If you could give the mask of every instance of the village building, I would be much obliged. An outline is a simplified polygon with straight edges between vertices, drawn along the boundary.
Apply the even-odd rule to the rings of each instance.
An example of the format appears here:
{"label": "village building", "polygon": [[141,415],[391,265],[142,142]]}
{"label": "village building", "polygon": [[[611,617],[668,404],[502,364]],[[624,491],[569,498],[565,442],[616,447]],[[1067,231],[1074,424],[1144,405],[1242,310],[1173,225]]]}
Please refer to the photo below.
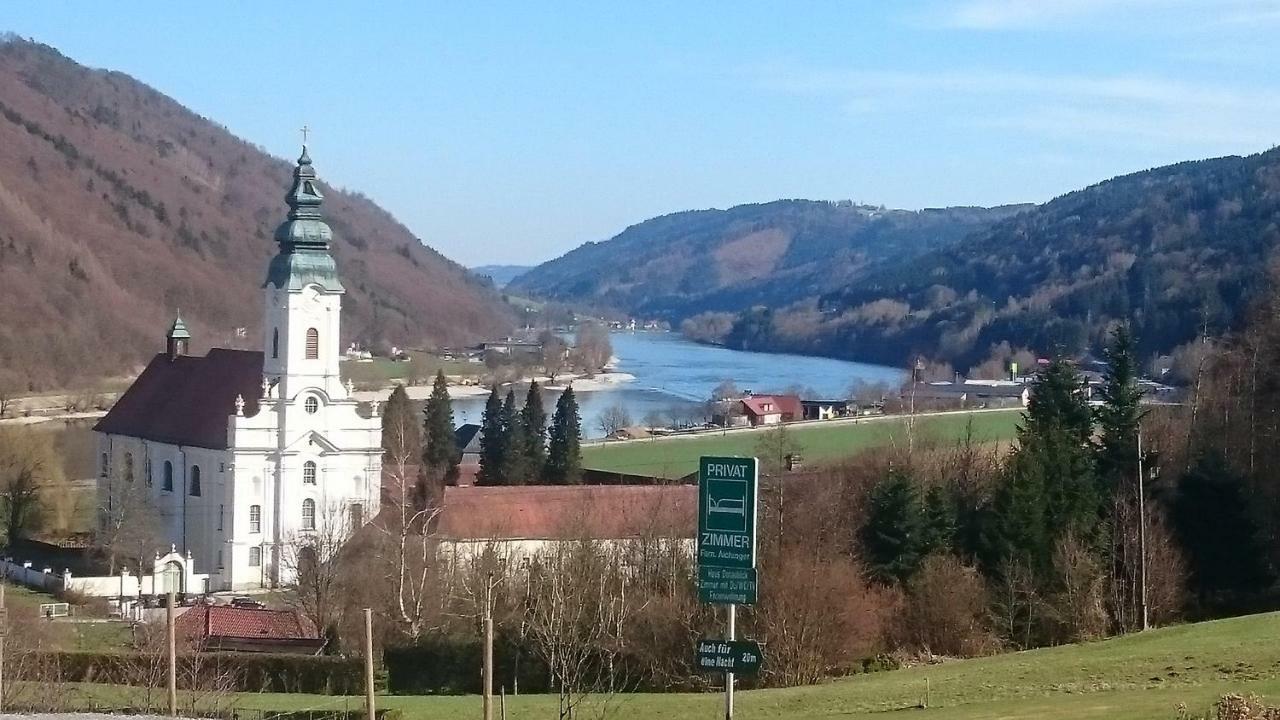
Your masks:
{"label": "village building", "polygon": [[306,545],[315,534],[354,530],[378,514],[382,449],[378,413],[362,413],[339,375],[341,301],[345,292],[330,252],[331,232],[320,211],[323,198],[305,146],[286,197],[288,216],[275,232],[278,251],[267,269],[263,290],[263,350],[211,349],[204,357],[188,354],[191,333],[180,317],[169,328],[165,352],[157,354],[96,428],[99,454],[99,501],[104,520],[128,521],[129,504],[148,503],[160,517],[163,547],[173,546],[178,564],[189,564],[177,576],[208,575],[207,587],[181,587],[181,593],[270,587],[290,581],[296,567],[315,557]]}
{"label": "village building", "polygon": [[289,653],[316,655],[323,649],[325,642],[312,623],[295,611],[223,606],[198,605],[182,611],[175,621],[175,634],[186,643],[206,652],[234,651],[239,652]]}
{"label": "village building", "polygon": [[794,395],[749,395],[741,400],[744,414],[751,426],[764,426],[797,421],[803,419],[804,413],[800,399]]}

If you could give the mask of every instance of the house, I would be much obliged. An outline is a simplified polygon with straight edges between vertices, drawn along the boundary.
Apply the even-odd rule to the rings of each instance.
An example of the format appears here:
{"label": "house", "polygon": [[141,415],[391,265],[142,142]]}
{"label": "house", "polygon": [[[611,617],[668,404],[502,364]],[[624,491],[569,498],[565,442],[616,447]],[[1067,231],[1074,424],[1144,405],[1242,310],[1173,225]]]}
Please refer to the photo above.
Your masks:
{"label": "house", "polygon": [[[274,232],[278,250],[266,269],[263,286],[263,337],[261,350],[213,348],[203,357],[188,353],[191,333],[181,317],[172,321],[164,351],[156,356],[97,426],[100,522],[122,524],[142,502],[155,508],[159,516],[162,548],[173,546],[183,565],[189,555],[194,567],[183,567],[179,577],[208,574],[212,591],[278,586],[292,579],[283,552],[328,529],[356,529],[378,514],[381,478],[381,421],[376,412],[362,413],[349,385],[340,380],[340,316],[344,290],[330,251],[331,231],[320,211],[323,198],[305,145],[293,172],[286,219]],[[178,592],[203,591],[182,586]]]}
{"label": "house", "polygon": [[917,405],[933,403],[946,406],[967,407],[1025,407],[1029,403],[1031,386],[1017,381],[968,379],[960,382],[927,382],[916,383],[912,389],[903,390],[904,400],[912,394]]}
{"label": "house", "polygon": [[326,642],[308,620],[292,610],[197,605],[180,614],[175,621],[175,635],[204,651],[229,651],[274,653],[319,654]]}
{"label": "house", "polygon": [[455,564],[490,549],[509,561],[523,564],[559,543],[586,539],[622,543],[653,536],[687,542],[690,553],[696,528],[697,487],[693,485],[645,485],[505,486],[446,487],[441,512],[436,528],[442,556]]}
{"label": "house", "polygon": [[749,395],[741,400],[744,413],[750,425],[755,426],[771,425],[803,419],[803,410],[800,399],[794,395]]}
{"label": "house", "polygon": [[481,425],[469,423],[459,426],[455,431],[455,443],[461,454],[458,483],[460,485],[473,485],[480,468],[481,438]]}
{"label": "house", "polygon": [[845,400],[801,400],[803,419],[808,420],[826,420],[844,417],[854,413],[856,409],[852,402]]}

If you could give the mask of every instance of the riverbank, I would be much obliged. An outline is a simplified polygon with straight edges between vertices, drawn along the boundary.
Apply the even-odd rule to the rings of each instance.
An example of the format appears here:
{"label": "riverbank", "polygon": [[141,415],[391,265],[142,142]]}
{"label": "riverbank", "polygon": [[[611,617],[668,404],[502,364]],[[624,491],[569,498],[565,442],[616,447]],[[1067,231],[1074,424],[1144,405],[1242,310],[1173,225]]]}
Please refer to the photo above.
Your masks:
{"label": "riverbank", "polygon": [[[621,384],[635,381],[636,377],[628,373],[615,371],[588,375],[584,373],[565,373],[557,375],[554,382],[549,376],[541,375],[526,377],[514,383],[505,383],[501,386],[520,384],[536,381],[546,389],[560,392],[571,385],[576,393],[616,389]],[[451,399],[475,398],[487,396],[491,388],[482,384],[466,384],[460,383],[455,381],[448,386]],[[377,390],[359,390],[351,394],[353,398],[361,402],[386,401],[388,394],[396,387],[394,383]],[[424,400],[431,396],[432,384],[406,386],[406,392],[411,400]]]}

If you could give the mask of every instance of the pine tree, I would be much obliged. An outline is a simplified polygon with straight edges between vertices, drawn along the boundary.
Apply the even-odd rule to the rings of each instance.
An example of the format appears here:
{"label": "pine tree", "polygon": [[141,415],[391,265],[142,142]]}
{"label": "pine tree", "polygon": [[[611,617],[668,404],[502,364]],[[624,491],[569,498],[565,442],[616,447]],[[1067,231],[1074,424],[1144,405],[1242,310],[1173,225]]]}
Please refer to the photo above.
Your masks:
{"label": "pine tree", "polygon": [[502,402],[496,385],[493,385],[484,409],[481,425],[480,452],[480,465],[477,477],[477,485],[504,485],[508,481],[505,476],[507,449],[507,439],[502,422],[503,413]]}
{"label": "pine tree", "polygon": [[1221,594],[1251,593],[1267,588],[1270,578],[1264,560],[1266,553],[1261,541],[1258,525],[1251,511],[1245,479],[1231,470],[1223,454],[1217,450],[1211,450],[1199,457],[1192,470],[1180,479],[1172,513],[1178,539],[1187,556],[1190,573],[1190,585],[1202,602]]}
{"label": "pine tree", "polygon": [[1096,454],[1099,480],[1109,492],[1128,485],[1137,477],[1137,433],[1141,416],[1140,403],[1143,393],[1137,382],[1137,374],[1133,340],[1126,326],[1120,325],[1113,331],[1111,341],[1104,353],[1108,366],[1104,383],[1099,392],[1102,403],[1096,413],[1100,431]]}
{"label": "pine tree", "polygon": [[869,497],[869,508],[867,520],[861,531],[861,542],[870,574],[882,583],[905,582],[917,570],[925,552],[924,519],[919,495],[912,477],[900,471],[892,470],[872,490]]}
{"label": "pine tree", "polygon": [[384,465],[391,466],[399,464],[414,465],[421,451],[421,438],[419,428],[411,401],[402,385],[397,385],[390,395],[383,409],[382,420],[382,444],[384,452]]}
{"label": "pine tree", "polygon": [[527,483],[525,459],[524,435],[520,411],[517,407],[514,389],[509,389],[501,410],[501,426],[504,439],[503,476],[507,485],[523,485]]}
{"label": "pine tree", "polygon": [[521,413],[522,448],[525,460],[525,467],[530,476],[530,481],[537,481],[533,476],[540,473],[546,462],[546,432],[547,418],[543,405],[539,386],[535,379],[530,384]]}
{"label": "pine tree", "polygon": [[944,487],[940,485],[934,485],[925,493],[922,514],[922,549],[924,554],[948,551],[953,548],[957,527],[957,504]]}
{"label": "pine tree", "polygon": [[577,484],[581,483],[581,454],[580,450],[581,434],[578,407],[571,385],[559,397],[550,427],[547,451],[547,459],[543,475],[544,483],[562,485]]}
{"label": "pine tree", "polygon": [[424,435],[425,441],[422,457],[422,465],[432,474],[439,477],[444,484],[451,485],[457,482],[461,453],[456,440],[451,400],[448,390],[446,379],[441,369],[436,376],[431,395],[426,402],[424,409]]}
{"label": "pine tree", "polygon": [[982,537],[982,561],[988,573],[993,576],[998,575],[1001,568],[1016,565],[1029,568],[1038,573],[1046,572],[1051,558],[1052,546],[1046,526],[1046,495],[1041,467],[1034,455],[1026,454],[1019,448],[1000,479],[989,507]]}

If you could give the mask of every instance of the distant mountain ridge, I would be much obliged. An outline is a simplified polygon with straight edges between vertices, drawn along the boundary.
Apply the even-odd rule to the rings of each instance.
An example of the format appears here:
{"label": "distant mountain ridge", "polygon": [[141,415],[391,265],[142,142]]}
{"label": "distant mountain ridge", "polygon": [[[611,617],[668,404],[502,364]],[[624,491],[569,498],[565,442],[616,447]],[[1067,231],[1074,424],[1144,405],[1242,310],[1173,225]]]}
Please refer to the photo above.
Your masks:
{"label": "distant mountain ridge", "polygon": [[471,268],[472,272],[478,276],[490,278],[498,289],[502,289],[516,278],[532,269],[534,266],[524,265],[513,265],[491,264]]}
{"label": "distant mountain ridge", "polygon": [[[0,382],[34,388],[64,386],[130,371],[161,347],[166,326],[178,308],[192,327],[195,351],[214,345],[260,346],[261,287],[269,259],[276,251],[272,231],[283,219],[292,162],[270,156],[124,73],[84,68],[46,46],[8,36],[0,39],[0,375]],[[348,294],[343,304],[343,340],[388,341],[405,347],[430,343],[452,344],[503,333],[512,326],[508,309],[490,285],[426,246],[387,212],[362,195],[324,184],[326,217],[336,236],[333,249]],[[312,150],[323,185],[325,166],[323,147]]]}
{"label": "distant mountain ridge", "polygon": [[516,278],[508,289],[548,299],[591,304],[642,316],[679,320],[705,311],[737,311],[755,304],[784,305],[841,288],[862,278],[877,265],[893,258],[918,256],[1029,207],[927,209],[919,211],[891,210],[844,201],[780,200],[767,203],[673,213],[635,224],[607,241],[587,243]]}

